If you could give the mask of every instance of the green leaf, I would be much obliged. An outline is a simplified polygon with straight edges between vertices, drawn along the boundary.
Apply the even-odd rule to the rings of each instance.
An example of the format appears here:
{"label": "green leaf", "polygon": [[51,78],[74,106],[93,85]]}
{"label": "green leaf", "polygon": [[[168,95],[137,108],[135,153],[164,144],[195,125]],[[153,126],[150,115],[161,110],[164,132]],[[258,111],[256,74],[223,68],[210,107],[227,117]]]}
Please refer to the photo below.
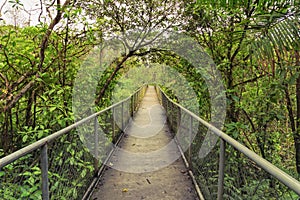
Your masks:
{"label": "green leaf", "polygon": [[288,84],[290,85],[294,85],[296,81],[296,80],[299,76],[299,73],[298,72],[294,74],[288,79]]}
{"label": "green leaf", "polygon": [[57,107],[50,107],[49,111],[52,112],[57,109],[55,108]]}
{"label": "green leaf", "polygon": [[22,140],[24,143],[27,142],[28,136],[29,135],[24,135],[22,139]]}
{"label": "green leaf", "polygon": [[0,171],[0,177],[5,175],[5,172],[4,171]]}

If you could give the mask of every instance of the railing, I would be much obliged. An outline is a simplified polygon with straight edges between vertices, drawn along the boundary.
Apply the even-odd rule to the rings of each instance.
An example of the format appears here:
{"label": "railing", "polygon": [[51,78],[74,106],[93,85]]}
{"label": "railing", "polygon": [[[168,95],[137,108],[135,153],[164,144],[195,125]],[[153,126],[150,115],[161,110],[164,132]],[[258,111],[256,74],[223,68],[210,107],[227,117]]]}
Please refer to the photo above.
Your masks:
{"label": "railing", "polygon": [[[170,127],[176,135],[173,136],[179,140],[179,147],[186,146],[184,141],[191,141],[190,145],[185,151],[184,155],[190,170],[195,177],[196,181],[200,188],[202,196],[206,199],[285,199],[298,199],[300,194],[300,182],[278,168],[223,132],[201,118],[173,101],[157,86],[158,96],[163,107],[165,108],[168,121]],[[216,146],[210,151],[206,157],[200,158],[198,153],[208,129],[220,138]],[[196,137],[191,138],[195,133]]]}
{"label": "railing", "polygon": [[[99,148],[106,145],[99,138],[97,134],[101,127],[114,143],[118,141],[129,122],[131,117],[137,109],[140,101],[145,93],[146,86],[143,86],[132,95],[124,100],[109,107],[99,112],[93,114],[67,127],[13,153],[5,157],[0,159],[0,199],[41,199],[45,200],[52,199],[80,199],[88,196],[87,191],[91,189],[104,165],[100,160],[97,153]],[[93,148],[95,152],[91,153],[82,143],[80,136],[75,133],[75,129],[84,125],[92,128],[86,129],[94,139]],[[107,157],[112,154],[113,148],[106,153]],[[26,167],[24,163],[30,163]]]}

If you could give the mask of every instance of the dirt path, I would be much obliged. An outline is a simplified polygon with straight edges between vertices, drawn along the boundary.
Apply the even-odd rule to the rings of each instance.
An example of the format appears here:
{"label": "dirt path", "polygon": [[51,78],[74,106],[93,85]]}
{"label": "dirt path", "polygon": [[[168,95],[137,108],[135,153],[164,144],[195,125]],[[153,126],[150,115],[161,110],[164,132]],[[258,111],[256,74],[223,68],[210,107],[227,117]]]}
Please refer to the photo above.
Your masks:
{"label": "dirt path", "polygon": [[112,166],[107,168],[95,190],[91,199],[94,200],[159,200],[198,200],[191,178],[189,176],[179,151],[173,140],[169,130],[165,122],[165,112],[159,104],[154,87],[149,87],[139,109],[130,125],[125,131],[124,137],[120,143],[119,148],[114,153],[108,165]]}

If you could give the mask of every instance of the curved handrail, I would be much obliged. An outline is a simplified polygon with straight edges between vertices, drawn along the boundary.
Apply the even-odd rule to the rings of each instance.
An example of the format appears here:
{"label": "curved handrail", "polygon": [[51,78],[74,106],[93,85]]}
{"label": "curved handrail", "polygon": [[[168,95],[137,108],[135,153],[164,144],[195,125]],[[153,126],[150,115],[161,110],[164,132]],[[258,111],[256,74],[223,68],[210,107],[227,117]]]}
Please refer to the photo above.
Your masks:
{"label": "curved handrail", "polygon": [[172,100],[164,93],[160,87],[158,87],[160,91],[167,100],[178,107],[186,113],[191,116],[205,126],[215,134],[218,136],[227,143],[229,144],[252,160],[263,169],[279,180],[281,182],[299,195],[300,195],[300,182],[271,163],[246,147],[225,133],[206,121],[192,112]]}
{"label": "curved handrail", "polygon": [[[18,159],[38,149],[41,149],[40,155],[41,165],[41,170],[42,184],[41,188],[42,192],[42,200],[48,200],[50,196],[49,191],[48,168],[48,155],[47,151],[49,143],[64,135],[68,133],[72,130],[87,122],[91,120],[97,120],[98,116],[112,109],[113,110],[118,106],[122,105],[122,126],[120,130],[124,131],[129,122],[130,116],[133,116],[134,112],[138,105],[141,97],[145,91],[146,85],[144,85],[127,98],[104,109],[89,116],[69,126],[54,133],[31,144],[23,148],[0,159],[0,171],[4,167],[8,165]],[[124,110],[123,104],[127,104],[125,103],[130,102],[132,108],[128,110],[127,116],[124,116]],[[96,171],[99,170],[98,163],[98,158],[95,158],[95,163],[94,167]],[[98,138],[97,130],[97,126],[95,124],[94,129],[95,135],[95,139]],[[95,149],[99,145],[95,141]],[[113,130],[114,133],[114,127]]]}
{"label": "curved handrail", "polygon": [[87,117],[83,119],[82,119],[75,123],[52,134],[33,143],[19,150],[4,157],[0,159],[0,169],[5,166],[9,164],[23,156],[37,149],[63,135],[74,129],[96,117],[109,110],[129,100],[130,99],[144,87],[146,86],[144,85],[143,85],[130,96],[126,98],[121,101],[114,104],[106,108]]}

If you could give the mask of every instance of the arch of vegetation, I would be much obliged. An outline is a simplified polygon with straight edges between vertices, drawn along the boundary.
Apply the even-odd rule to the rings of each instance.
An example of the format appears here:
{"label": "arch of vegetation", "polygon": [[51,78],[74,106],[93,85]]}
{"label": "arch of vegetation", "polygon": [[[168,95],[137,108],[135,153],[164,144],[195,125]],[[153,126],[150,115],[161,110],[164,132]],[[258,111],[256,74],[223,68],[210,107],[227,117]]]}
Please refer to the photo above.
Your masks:
{"label": "arch of vegetation", "polygon": [[[113,98],[122,99],[131,95],[140,85],[135,83],[145,81],[142,77],[148,70],[152,71],[150,75],[163,78],[166,72],[161,66],[170,66],[185,79],[196,95],[193,105],[197,108],[201,118],[211,121],[213,111],[210,91],[203,74],[195,68],[194,63],[165,48],[157,48],[170,36],[170,32],[176,32],[187,35],[211,57],[220,73],[222,82],[226,91],[226,119],[222,131],[254,152],[298,180],[300,172],[300,82],[299,69],[300,63],[299,38],[299,2],[292,0],[218,0],[214,1],[198,0],[161,0],[155,1],[93,0],[89,1],[73,0],[48,0],[38,1],[7,0],[0,2],[0,159],[75,123],[77,118],[72,110],[75,81],[80,68],[98,64],[99,60],[96,54],[95,60],[86,60],[95,48],[101,49],[110,41],[117,38],[120,43],[107,45],[125,49],[116,56],[114,49],[102,53],[110,62],[106,63],[101,77],[97,77],[97,85],[94,92],[93,109],[84,111],[86,117],[117,102]],[[83,193],[81,177],[93,177],[95,165],[91,154],[83,147],[79,136],[75,133],[62,137],[61,142],[54,142],[49,146],[48,153],[54,152],[49,160],[49,179],[61,181],[67,190],[60,190],[56,195],[78,198]],[[235,199],[253,197],[261,198],[263,191],[281,191],[268,194],[270,198],[297,198],[295,194],[290,194],[287,189],[267,173],[263,174],[258,185],[253,169],[261,170],[259,166],[251,161],[234,148],[228,147],[226,151],[226,163],[232,166],[229,171],[225,171],[224,180],[227,184],[224,193]],[[40,153],[36,151],[11,164],[0,170],[1,185],[0,190],[4,199],[13,199],[17,187],[22,198],[39,199],[42,195],[39,186],[41,170],[39,165]],[[176,85],[176,80],[171,80],[162,85],[163,89],[175,102],[186,96],[178,97],[172,88]],[[209,188],[203,192],[206,198],[218,185],[213,183],[214,189]],[[54,190],[62,186],[50,181],[50,188]],[[65,181],[76,174],[80,175],[70,183]],[[60,173],[67,169],[70,165],[68,177]],[[109,114],[98,123],[103,128],[102,120],[109,119]],[[208,176],[198,173],[196,179]],[[211,174],[211,182],[219,179]],[[198,160],[194,160],[195,165],[201,165]],[[211,163],[212,166],[218,167],[218,163]],[[239,178],[234,178],[231,174],[235,174]],[[90,77],[93,82],[95,77]],[[83,185],[91,185],[87,182]]]}

